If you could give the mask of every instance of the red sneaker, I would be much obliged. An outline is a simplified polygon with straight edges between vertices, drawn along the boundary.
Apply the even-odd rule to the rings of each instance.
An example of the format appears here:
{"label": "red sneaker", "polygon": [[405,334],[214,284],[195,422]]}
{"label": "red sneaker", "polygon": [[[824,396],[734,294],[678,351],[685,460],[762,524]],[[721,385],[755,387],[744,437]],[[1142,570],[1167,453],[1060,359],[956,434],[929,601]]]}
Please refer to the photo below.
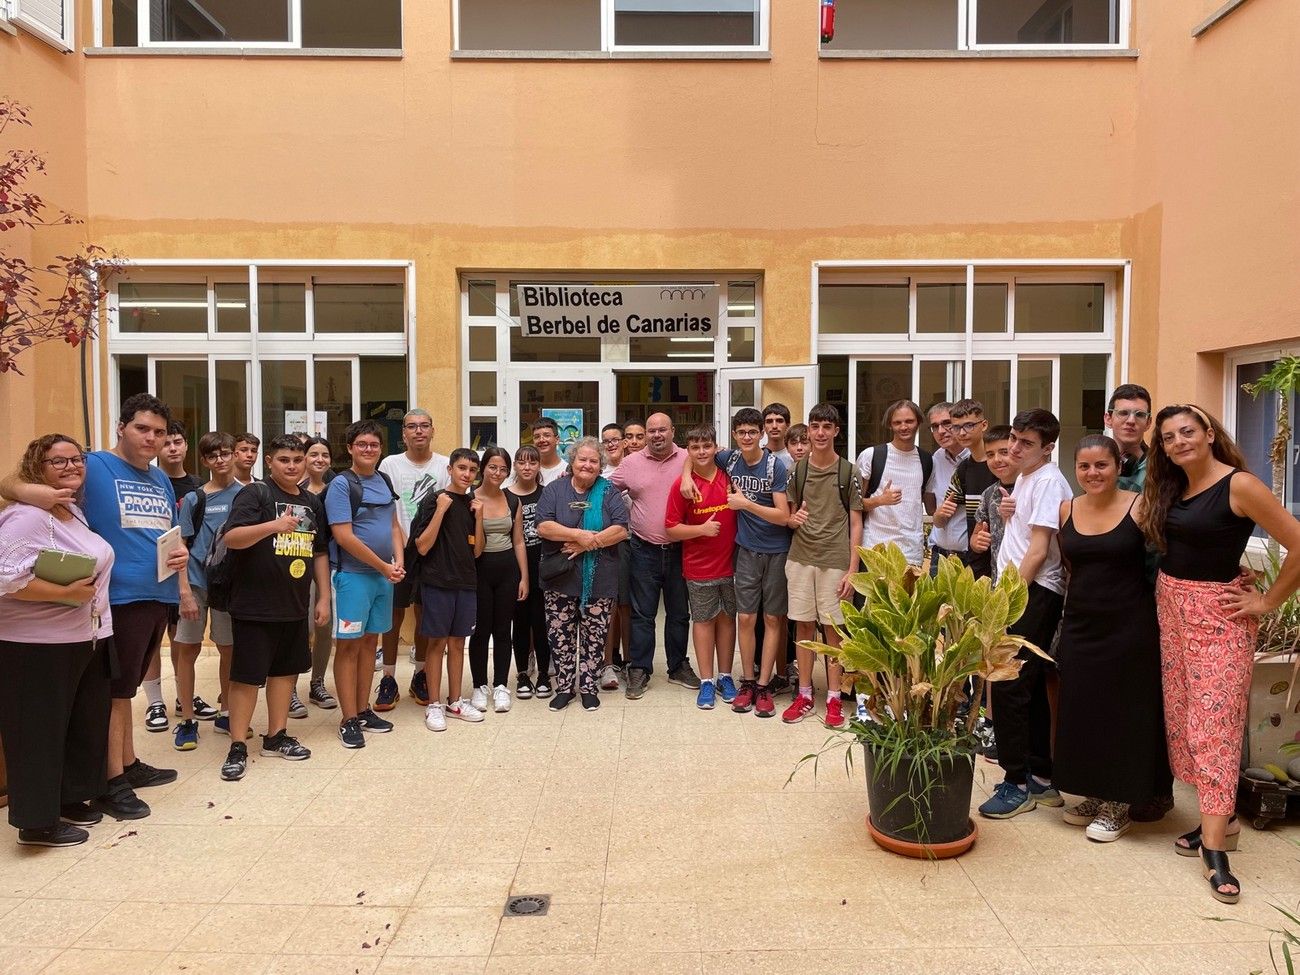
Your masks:
{"label": "red sneaker", "polygon": [[754,706],[756,684],[753,680],[744,680],[732,704],[732,711],[738,713],[748,713]]}
{"label": "red sneaker", "polygon": [[754,708],[756,716],[760,718],[769,718],[775,715],[775,709],[773,695],[769,687],[758,687],[756,694]]}
{"label": "red sneaker", "polygon": [[844,727],[845,721],[842,709],[842,703],[837,695],[827,701],[825,720],[825,727],[833,729],[838,729]]}
{"label": "red sneaker", "polygon": [[815,711],[815,704],[811,698],[796,694],[792,703],[782,714],[782,722],[787,723],[798,723]]}

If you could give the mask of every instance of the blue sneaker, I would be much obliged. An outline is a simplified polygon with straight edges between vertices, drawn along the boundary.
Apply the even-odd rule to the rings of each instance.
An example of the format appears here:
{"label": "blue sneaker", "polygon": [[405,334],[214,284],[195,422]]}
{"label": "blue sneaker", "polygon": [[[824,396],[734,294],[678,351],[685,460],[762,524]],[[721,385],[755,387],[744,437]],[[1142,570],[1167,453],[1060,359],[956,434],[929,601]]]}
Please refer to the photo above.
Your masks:
{"label": "blue sneaker", "polygon": [[1064,803],[1063,798],[1050,782],[1045,784],[1039,783],[1031,774],[1027,783],[1029,793],[1035,800],[1036,804],[1051,807],[1061,807]]}
{"label": "blue sneaker", "polygon": [[731,704],[737,696],[738,692],[731,674],[726,674],[721,676],[717,680],[717,691],[725,703]]}
{"label": "blue sneaker", "polygon": [[373,710],[379,712],[386,712],[394,709],[400,697],[397,681],[393,677],[386,675],[380,681],[377,691]]}
{"label": "blue sneaker", "polygon": [[714,709],[716,702],[716,693],[717,689],[713,681],[706,680],[701,683],[697,696],[696,706],[701,709]]}
{"label": "blue sneaker", "polygon": [[174,749],[181,751],[195,750],[198,746],[199,736],[198,724],[196,720],[180,721],[174,729]]}
{"label": "blue sneaker", "polygon": [[1036,805],[1035,797],[1014,783],[1003,781],[996,786],[992,797],[979,806],[978,812],[986,818],[1001,819],[1008,819],[1021,813],[1031,811]]}
{"label": "blue sneaker", "polygon": [[[215,732],[223,735],[230,736],[229,718],[228,714],[223,713],[213,720],[213,728]],[[254,736],[251,727],[247,730],[246,739],[250,739]]]}

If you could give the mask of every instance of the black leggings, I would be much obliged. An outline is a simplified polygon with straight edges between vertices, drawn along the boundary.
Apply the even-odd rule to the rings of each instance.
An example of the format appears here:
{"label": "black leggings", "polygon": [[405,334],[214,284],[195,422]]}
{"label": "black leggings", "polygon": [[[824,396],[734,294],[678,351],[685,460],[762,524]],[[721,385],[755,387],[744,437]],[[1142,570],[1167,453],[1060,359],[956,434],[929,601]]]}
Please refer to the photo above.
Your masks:
{"label": "black leggings", "polygon": [[517,672],[522,675],[528,672],[530,651],[535,653],[539,681],[549,683],[550,648],[543,595],[540,583],[539,570],[541,545],[526,548],[526,555],[529,574],[529,599],[515,604],[513,645]]}
{"label": "black leggings", "polygon": [[94,799],[105,791],[105,782],[110,696],[105,641],[92,648],[91,642],[34,644],[0,641],[0,730],[7,767],[10,823],[17,828],[42,828],[58,826],[61,806]]}
{"label": "black leggings", "polygon": [[511,626],[517,601],[520,577],[514,549],[501,552],[485,552],[477,559],[477,607],[476,626],[468,644],[473,686],[478,687],[487,684],[488,641],[492,638],[495,685],[506,685],[509,677],[511,649]]}

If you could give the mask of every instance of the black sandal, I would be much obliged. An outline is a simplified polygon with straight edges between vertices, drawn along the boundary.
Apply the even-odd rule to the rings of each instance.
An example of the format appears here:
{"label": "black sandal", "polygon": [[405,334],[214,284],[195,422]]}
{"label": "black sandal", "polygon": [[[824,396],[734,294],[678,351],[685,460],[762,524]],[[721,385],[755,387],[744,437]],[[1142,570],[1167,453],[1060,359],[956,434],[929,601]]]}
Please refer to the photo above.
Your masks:
{"label": "black sandal", "polygon": [[[1179,856],[1192,857],[1197,856],[1202,846],[1202,830],[1199,824],[1196,828],[1176,838],[1174,843],[1175,851]],[[1240,833],[1239,826],[1236,832],[1226,833],[1224,847],[1226,851],[1236,851],[1238,847],[1238,840]],[[1228,826],[1229,829],[1238,823],[1235,815],[1230,818]],[[1184,841],[1187,845],[1181,845],[1179,841]]]}
{"label": "black sandal", "polygon": [[[1240,883],[1230,871],[1230,866],[1226,852],[1206,848],[1202,846],[1201,853],[1203,868],[1203,875],[1209,882],[1211,894],[1216,900],[1226,904],[1236,904],[1240,896]],[[1238,888],[1236,893],[1220,892],[1219,887],[1229,885]]]}

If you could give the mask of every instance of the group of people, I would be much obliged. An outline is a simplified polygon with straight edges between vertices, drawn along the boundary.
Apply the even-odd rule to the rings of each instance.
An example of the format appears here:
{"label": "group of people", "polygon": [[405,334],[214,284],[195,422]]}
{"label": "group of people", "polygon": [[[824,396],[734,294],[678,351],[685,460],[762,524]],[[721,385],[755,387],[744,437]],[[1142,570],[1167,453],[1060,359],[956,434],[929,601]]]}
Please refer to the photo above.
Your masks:
{"label": "group of people", "polygon": [[[993,683],[977,731],[1006,775],[979,813],[1000,819],[1081,797],[1064,815],[1098,841],[1118,839],[1134,820],[1159,820],[1172,806],[1172,772],[1198,789],[1203,825],[1175,841],[1176,852],[1202,858],[1214,897],[1233,902],[1240,893],[1225,852],[1235,848],[1234,800],[1256,623],[1300,586],[1300,555],[1289,555],[1266,593],[1240,565],[1256,525],[1298,554],[1300,526],[1251,473],[1223,427],[1197,405],[1170,405],[1154,416],[1144,388],[1125,384],[1113,393],[1104,419],[1111,435],[1082,437],[1072,457],[1079,497],[1052,459],[1061,426],[1048,410],[1023,410],[1009,426],[990,427],[978,402],[891,404],[883,416],[887,440],[850,460],[837,454],[840,413],[824,402],[795,426],[785,405],[739,409],[730,420],[731,447],[708,424],[689,428],[678,446],[671,418],[662,412],[576,440],[561,457],[556,422],[541,417],[520,449],[433,451],[433,418],[415,408],[402,418],[403,452],[384,457],[384,428],[367,419],[346,428],[347,466],[338,470],[323,438],[206,432],[197,443],[205,481],[183,470],[189,440],[164,403],[143,393],[124,402],[113,449],[89,453],[62,434],[33,440],[0,495],[0,733],[9,770],[10,817],[22,844],[72,846],[104,815],[130,820],[150,814],[136,790],[173,781],[177,772],[145,765],[134,753],[132,698],[145,686],[147,730],[170,729],[157,669],[161,642],[169,631],[176,684],[174,747],[198,748],[200,721],[232,739],[219,775],[232,782],[245,776],[257,693],[265,687],[267,723],[260,754],[302,761],[311,752],[288,732],[289,719],[307,715],[296,682],[309,671],[308,702],[338,712],[341,746],[363,748],[368,734],[392,732],[399,633],[415,607],[415,674],[408,688],[431,731],[509,711],[517,698],[598,709],[601,691],[644,697],[655,669],[656,619],[662,602],[667,680],[695,690],[697,707],[775,717],[775,697],[788,690],[787,724],[815,716],[814,652],[800,644],[816,635],[835,646],[862,545],[895,544],[916,567],[956,556],[977,575],[995,577],[1012,564],[1029,586],[1028,606],[1012,631],[1052,654],[1056,665],[1026,651],[1016,679]],[[207,704],[195,689],[195,659],[206,635],[220,652],[218,707]],[[823,723],[846,726],[842,674],[828,661]],[[938,446],[932,455],[916,444],[923,422]],[[467,648],[471,693],[462,693]],[[251,476],[260,449],[265,478]],[[324,684],[332,655],[334,693]]]}

